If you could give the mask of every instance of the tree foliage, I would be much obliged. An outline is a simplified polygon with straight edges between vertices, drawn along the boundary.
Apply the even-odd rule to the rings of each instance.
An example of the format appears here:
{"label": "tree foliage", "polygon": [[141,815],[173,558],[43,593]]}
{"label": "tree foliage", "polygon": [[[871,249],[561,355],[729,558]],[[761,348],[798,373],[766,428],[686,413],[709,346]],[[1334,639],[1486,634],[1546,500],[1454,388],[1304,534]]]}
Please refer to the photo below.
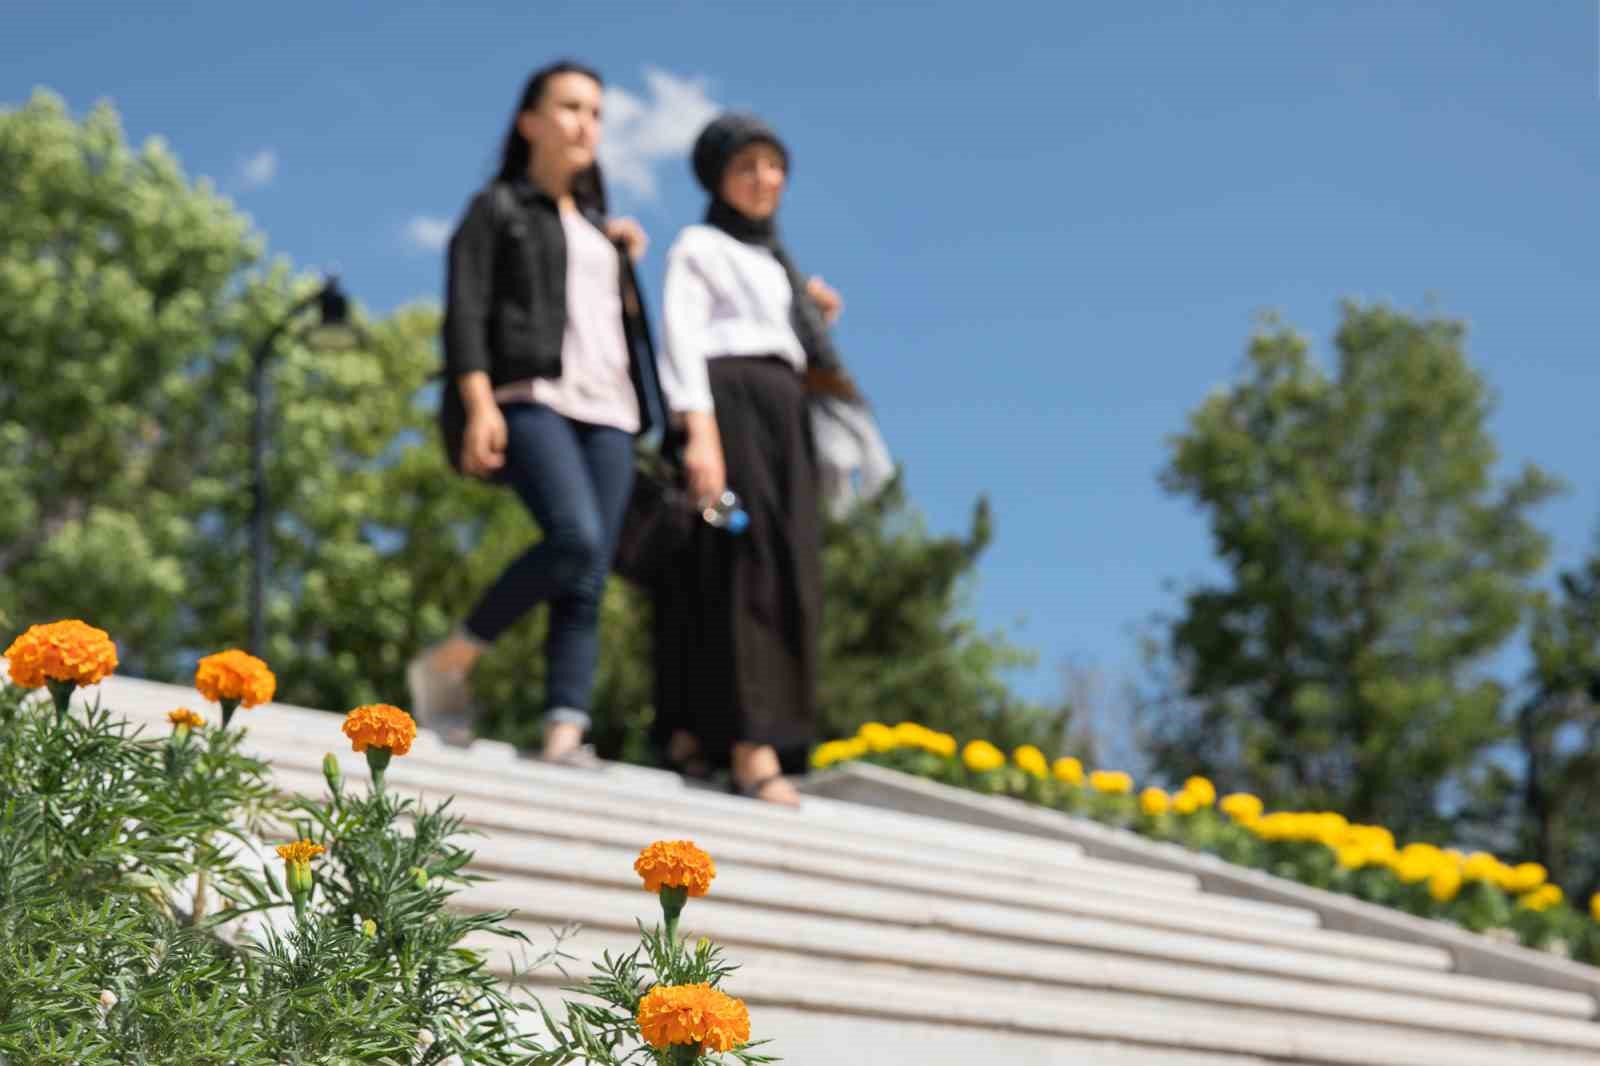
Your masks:
{"label": "tree foliage", "polygon": [[1455,321],[1348,303],[1335,336],[1336,366],[1330,375],[1314,362],[1302,337],[1271,320],[1252,338],[1243,376],[1206,399],[1175,438],[1163,481],[1168,490],[1191,500],[1206,514],[1225,577],[1193,588],[1164,633],[1169,671],[1151,742],[1156,765],[1174,775],[1204,771],[1228,787],[1254,787],[1272,807],[1331,809],[1411,835],[1438,832],[1441,789],[1467,771],[1501,734],[1502,687],[1484,674],[1485,661],[1514,633],[1532,600],[1528,580],[1544,563],[1548,542],[1528,513],[1557,488],[1551,477],[1530,466],[1500,485],[1492,480],[1498,456],[1488,429],[1490,393],[1464,352],[1464,329]]}
{"label": "tree foliage", "polygon": [[1600,889],[1600,836],[1593,815],[1600,802],[1600,552],[1595,552],[1574,570],[1561,575],[1556,596],[1541,599],[1530,627],[1530,692],[1513,715],[1515,744],[1522,761],[1515,783],[1512,824],[1522,851],[1548,866],[1569,891],[1584,898]]}

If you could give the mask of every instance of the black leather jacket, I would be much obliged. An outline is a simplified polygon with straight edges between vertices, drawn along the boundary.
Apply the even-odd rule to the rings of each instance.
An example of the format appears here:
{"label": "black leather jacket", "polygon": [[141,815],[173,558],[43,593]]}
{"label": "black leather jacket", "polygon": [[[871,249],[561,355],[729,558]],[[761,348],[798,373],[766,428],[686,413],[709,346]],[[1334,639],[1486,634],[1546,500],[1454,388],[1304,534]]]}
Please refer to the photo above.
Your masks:
{"label": "black leather jacket", "polygon": [[[493,386],[534,378],[559,378],[562,373],[562,344],[566,328],[566,242],[556,202],[524,178],[498,187],[492,183],[475,195],[449,243],[443,341],[447,392],[453,390],[459,376],[478,370],[487,373]],[[653,349],[632,264],[625,252],[620,253],[623,324],[630,352],[630,367],[641,414],[641,433],[651,428],[659,407]],[[585,209],[590,221],[603,229],[606,220],[597,210]]]}

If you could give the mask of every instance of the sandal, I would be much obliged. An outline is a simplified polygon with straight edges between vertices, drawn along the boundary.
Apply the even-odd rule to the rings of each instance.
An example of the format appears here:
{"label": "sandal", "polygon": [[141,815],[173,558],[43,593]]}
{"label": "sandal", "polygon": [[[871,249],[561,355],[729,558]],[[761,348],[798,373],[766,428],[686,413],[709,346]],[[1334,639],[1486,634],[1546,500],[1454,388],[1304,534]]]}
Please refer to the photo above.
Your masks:
{"label": "sandal", "polygon": [[[713,768],[703,753],[698,742],[688,735],[679,733],[671,740],[663,757],[667,767],[687,779],[697,781],[706,781],[712,776]],[[685,748],[685,745],[676,743],[678,735],[687,739],[687,750],[675,757],[672,753],[673,747]]]}
{"label": "sandal", "polygon": [[[760,778],[750,783],[740,783],[736,777],[730,780],[730,790],[732,794],[778,806],[782,806],[796,809],[800,808],[800,796],[781,771]],[[764,794],[769,787],[779,783],[784,784],[792,795],[782,799],[770,798]]]}

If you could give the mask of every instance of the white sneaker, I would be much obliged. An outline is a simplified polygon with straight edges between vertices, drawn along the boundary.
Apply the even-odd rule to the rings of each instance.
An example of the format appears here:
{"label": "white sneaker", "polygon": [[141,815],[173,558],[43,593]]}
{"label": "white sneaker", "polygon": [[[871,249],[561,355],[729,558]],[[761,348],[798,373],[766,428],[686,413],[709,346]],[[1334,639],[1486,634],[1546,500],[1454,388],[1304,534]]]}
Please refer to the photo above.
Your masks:
{"label": "white sneaker", "polygon": [[438,670],[428,663],[426,651],[408,663],[406,675],[411,697],[411,709],[419,727],[434,730],[447,745],[466,746],[472,742],[477,714],[472,702],[470,685],[465,674],[453,674]]}

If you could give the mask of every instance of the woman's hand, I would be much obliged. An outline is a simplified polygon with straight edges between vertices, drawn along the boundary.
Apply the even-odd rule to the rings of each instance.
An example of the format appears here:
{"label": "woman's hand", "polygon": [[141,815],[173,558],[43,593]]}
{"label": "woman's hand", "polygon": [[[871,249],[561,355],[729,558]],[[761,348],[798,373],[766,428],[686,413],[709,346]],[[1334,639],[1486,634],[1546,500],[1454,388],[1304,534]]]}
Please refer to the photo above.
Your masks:
{"label": "woman's hand", "polygon": [[497,404],[491,403],[474,408],[470,413],[464,433],[462,449],[462,465],[465,473],[479,477],[485,477],[504,466],[507,441],[507,428],[503,414]]}
{"label": "woman's hand", "polygon": [[843,309],[842,297],[819,276],[814,276],[809,279],[806,288],[809,295],[818,306],[829,326],[835,323]]}
{"label": "woman's hand", "polygon": [[688,441],[683,452],[683,460],[690,496],[702,507],[719,497],[726,487],[726,471],[719,433],[713,412],[696,412],[685,414],[685,424],[688,431]]}
{"label": "woman's hand", "polygon": [[630,259],[637,263],[644,256],[649,242],[646,233],[637,221],[628,217],[608,220],[604,234],[614,243],[622,243]]}

